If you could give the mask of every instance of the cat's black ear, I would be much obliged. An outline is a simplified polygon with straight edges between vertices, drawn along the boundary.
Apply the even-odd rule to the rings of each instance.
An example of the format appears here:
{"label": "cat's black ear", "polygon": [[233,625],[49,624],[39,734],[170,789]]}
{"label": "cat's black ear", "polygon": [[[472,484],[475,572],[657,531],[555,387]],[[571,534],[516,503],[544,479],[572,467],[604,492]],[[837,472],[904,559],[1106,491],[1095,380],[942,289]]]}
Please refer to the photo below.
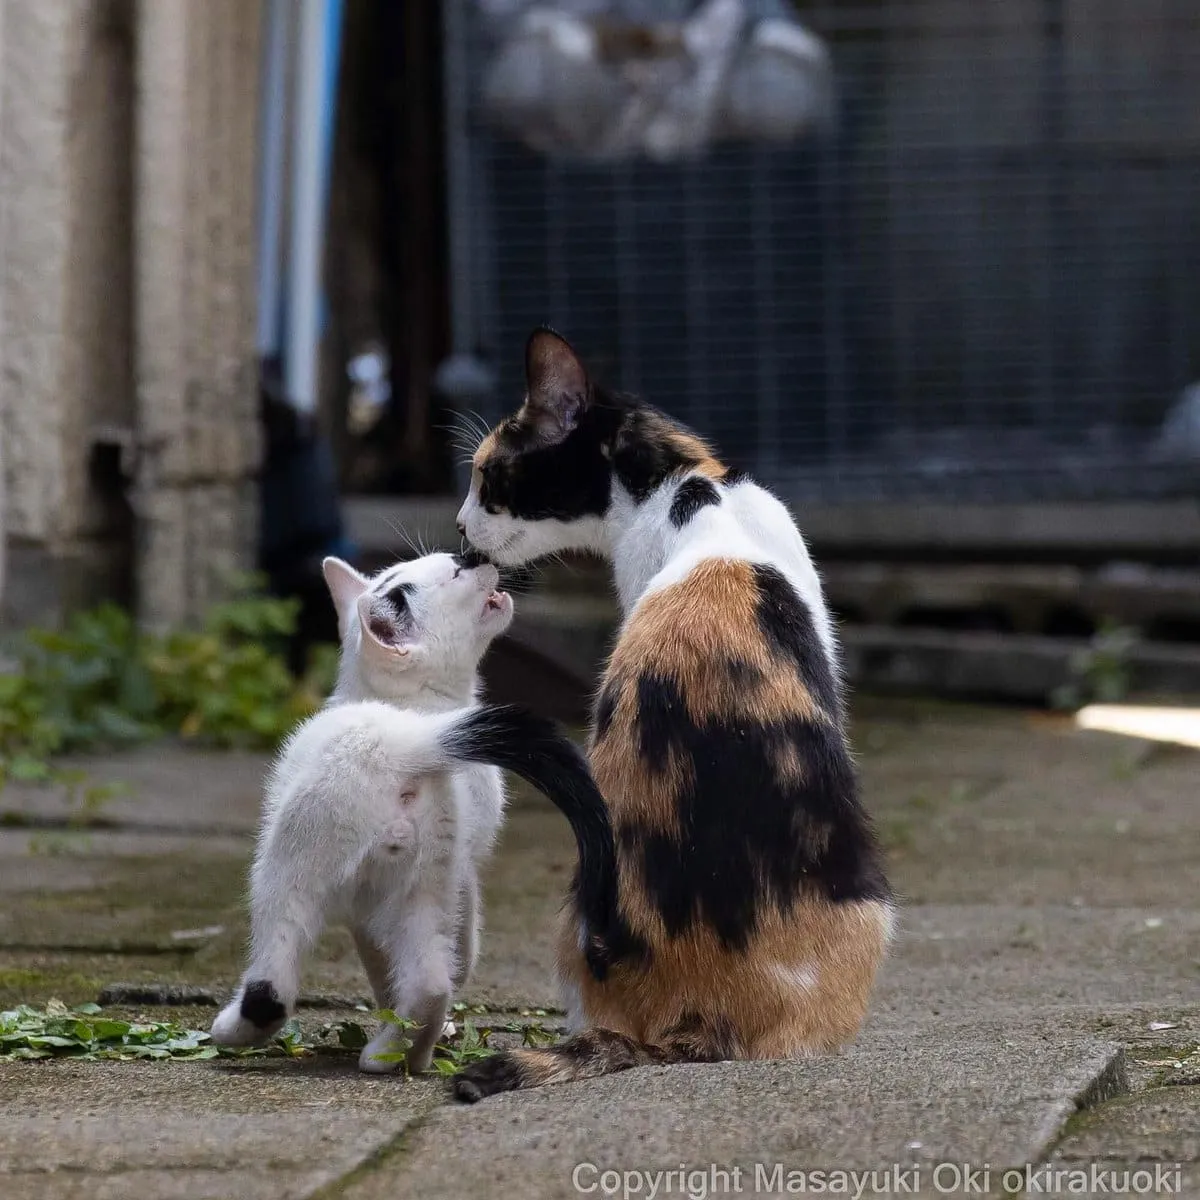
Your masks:
{"label": "cat's black ear", "polygon": [[322,570],[341,624],[344,611],[366,590],[368,580],[348,564],[339,558],[331,556],[323,559]]}
{"label": "cat's black ear", "polygon": [[542,438],[551,443],[561,441],[573,430],[589,402],[589,384],[587,374],[579,358],[566,340],[549,328],[542,327],[535,330],[528,339],[525,355],[527,398],[523,413],[533,424]]}

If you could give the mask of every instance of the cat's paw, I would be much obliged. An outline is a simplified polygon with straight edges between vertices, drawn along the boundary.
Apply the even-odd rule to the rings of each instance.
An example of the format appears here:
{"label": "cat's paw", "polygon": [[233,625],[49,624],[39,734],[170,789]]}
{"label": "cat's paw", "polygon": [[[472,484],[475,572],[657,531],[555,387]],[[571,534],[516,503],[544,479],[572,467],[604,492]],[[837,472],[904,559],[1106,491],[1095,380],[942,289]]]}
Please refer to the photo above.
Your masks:
{"label": "cat's paw", "polygon": [[245,1046],[262,1044],[282,1029],[287,1020],[288,1010],[270,980],[256,980],[239,989],[233,998],[218,1015],[209,1033],[216,1045]]}
{"label": "cat's paw", "polygon": [[443,1025],[441,1032],[441,1039],[446,1040],[454,1038],[457,1034],[457,1026],[453,1020],[446,1020]]}
{"label": "cat's paw", "polygon": [[405,1045],[393,1027],[389,1025],[379,1032],[361,1051],[358,1064],[360,1071],[371,1074],[393,1074],[401,1068]]}
{"label": "cat's paw", "polygon": [[233,1047],[253,1046],[266,1040],[269,1035],[241,1015],[240,1000],[236,998],[218,1014],[211,1028],[210,1035],[213,1042],[218,1045]]}

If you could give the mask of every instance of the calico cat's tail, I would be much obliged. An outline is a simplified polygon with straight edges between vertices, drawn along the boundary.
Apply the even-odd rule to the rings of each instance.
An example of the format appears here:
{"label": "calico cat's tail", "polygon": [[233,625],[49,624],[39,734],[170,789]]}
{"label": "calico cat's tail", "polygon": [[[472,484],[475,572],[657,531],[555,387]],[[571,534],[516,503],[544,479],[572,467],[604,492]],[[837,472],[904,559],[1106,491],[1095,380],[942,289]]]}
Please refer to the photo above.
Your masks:
{"label": "calico cat's tail", "polygon": [[616,901],[616,860],[614,839],[608,808],[594,780],[584,754],[555,723],[516,705],[481,706],[455,718],[440,738],[442,751],[453,761],[490,764],[512,771],[546,795],[566,817],[576,838],[579,856],[576,889],[580,912],[597,956],[606,955],[607,934],[614,916]]}
{"label": "calico cat's tail", "polygon": [[552,1047],[541,1049],[519,1049],[504,1051],[470,1065],[453,1081],[457,1099],[471,1103],[500,1092],[590,1079],[643,1065],[679,1062],[717,1062],[741,1056],[729,1036],[722,1031],[684,1024],[668,1033],[658,1044],[645,1044],[619,1032],[598,1028],[585,1030]]}

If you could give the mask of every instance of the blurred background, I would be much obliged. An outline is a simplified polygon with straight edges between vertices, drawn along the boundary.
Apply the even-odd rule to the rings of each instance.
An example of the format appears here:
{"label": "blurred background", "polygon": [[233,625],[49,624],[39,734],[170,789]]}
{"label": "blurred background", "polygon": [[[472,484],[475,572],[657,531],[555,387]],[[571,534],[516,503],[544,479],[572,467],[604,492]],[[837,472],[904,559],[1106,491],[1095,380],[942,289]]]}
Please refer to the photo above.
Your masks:
{"label": "blurred background", "polygon": [[[1140,691],[1200,691],[1200,13],[1193,0],[703,0],[38,0],[0,3],[0,608],[10,631],[114,599],[158,631],[194,623],[228,592],[235,571],[259,567],[274,593],[304,598],[296,651],[332,631],[316,568],[330,551],[370,564],[411,552],[400,532],[449,545],[464,477],[452,429],[463,421],[491,421],[520,401],[522,343],[533,324],[554,323],[609,384],[637,391],[695,427],[793,506],[843,619],[850,675],[871,688],[1067,703]],[[614,619],[599,572],[584,565],[542,573],[493,665],[493,691],[580,712]]]}

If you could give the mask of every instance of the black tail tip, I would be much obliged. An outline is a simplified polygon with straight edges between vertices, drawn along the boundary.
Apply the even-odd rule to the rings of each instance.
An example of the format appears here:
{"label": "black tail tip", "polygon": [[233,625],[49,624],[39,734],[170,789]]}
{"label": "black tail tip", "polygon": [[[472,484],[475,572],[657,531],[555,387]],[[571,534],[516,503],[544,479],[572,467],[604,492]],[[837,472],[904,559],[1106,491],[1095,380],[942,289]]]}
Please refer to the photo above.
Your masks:
{"label": "black tail tip", "polygon": [[485,1098],[485,1093],[470,1079],[459,1077],[454,1084],[454,1095],[457,1100],[466,1103],[473,1104]]}

